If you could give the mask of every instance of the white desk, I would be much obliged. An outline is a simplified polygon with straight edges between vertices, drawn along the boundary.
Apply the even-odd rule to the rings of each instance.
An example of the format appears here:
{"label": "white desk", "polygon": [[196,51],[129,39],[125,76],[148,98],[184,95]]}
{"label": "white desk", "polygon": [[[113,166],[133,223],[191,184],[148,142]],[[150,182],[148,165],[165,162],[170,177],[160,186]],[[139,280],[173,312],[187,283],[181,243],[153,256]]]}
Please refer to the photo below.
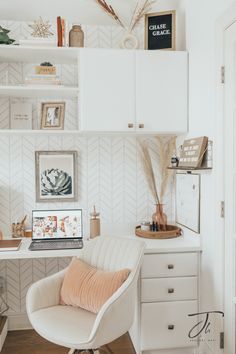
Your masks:
{"label": "white desk", "polygon": [[[146,245],[145,254],[152,253],[161,253],[184,252],[196,252],[201,251],[200,240],[198,235],[186,229],[184,232],[184,236],[172,239],[166,239],[157,240],[140,238],[133,235],[129,235],[127,234],[121,237],[126,237],[140,240],[145,241]],[[23,239],[19,251],[4,251],[0,252],[0,260],[28,259],[47,258],[55,258],[70,257],[77,256],[80,251],[79,249],[61,250],[52,250],[34,251],[30,251],[28,248],[31,242],[31,239]],[[84,243],[88,242],[85,239]]]}
{"label": "white desk", "polygon": [[[121,237],[126,237],[140,240],[145,241],[146,245],[145,254],[150,253],[157,253],[188,252],[196,252],[201,251],[200,241],[199,236],[185,228],[184,235],[173,239],[159,240],[146,239],[127,234]],[[59,250],[37,251],[31,251],[28,249],[31,241],[31,239],[23,239],[19,251],[4,251],[0,252],[0,260],[19,259],[53,258],[70,257],[78,256],[80,249],[64,250]],[[84,240],[84,244],[88,241]]]}

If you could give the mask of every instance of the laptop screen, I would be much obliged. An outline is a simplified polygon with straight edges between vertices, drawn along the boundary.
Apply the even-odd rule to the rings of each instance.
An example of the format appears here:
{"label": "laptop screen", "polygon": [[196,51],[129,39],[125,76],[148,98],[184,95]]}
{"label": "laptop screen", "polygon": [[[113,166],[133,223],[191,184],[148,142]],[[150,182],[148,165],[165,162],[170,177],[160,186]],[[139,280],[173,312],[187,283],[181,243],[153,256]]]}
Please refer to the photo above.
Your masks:
{"label": "laptop screen", "polygon": [[52,239],[67,239],[82,238],[82,209],[66,209],[64,210],[32,210],[32,228],[33,232],[32,237],[33,240]]}

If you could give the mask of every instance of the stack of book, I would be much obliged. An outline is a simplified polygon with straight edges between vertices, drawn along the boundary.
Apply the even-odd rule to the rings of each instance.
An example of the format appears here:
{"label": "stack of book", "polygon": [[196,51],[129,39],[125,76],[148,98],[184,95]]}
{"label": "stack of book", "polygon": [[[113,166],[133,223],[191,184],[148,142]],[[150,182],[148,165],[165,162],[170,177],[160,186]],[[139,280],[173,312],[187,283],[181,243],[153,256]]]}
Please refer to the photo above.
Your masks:
{"label": "stack of book", "polygon": [[48,75],[34,74],[25,78],[25,84],[30,85],[34,84],[37,85],[61,85],[61,81],[59,76],[57,75]]}

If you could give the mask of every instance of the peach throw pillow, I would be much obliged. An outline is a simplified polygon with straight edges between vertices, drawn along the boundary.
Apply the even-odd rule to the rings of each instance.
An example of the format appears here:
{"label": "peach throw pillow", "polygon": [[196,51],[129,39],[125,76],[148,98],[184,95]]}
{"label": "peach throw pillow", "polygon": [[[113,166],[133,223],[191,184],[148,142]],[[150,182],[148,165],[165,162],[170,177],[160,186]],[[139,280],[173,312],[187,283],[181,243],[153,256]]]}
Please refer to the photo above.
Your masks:
{"label": "peach throw pillow", "polygon": [[130,270],[124,269],[113,272],[101,270],[94,267],[86,263],[78,258],[74,258],[70,264],[66,272],[61,289],[61,298],[60,303],[63,305],[69,305],[82,308],[94,313],[98,312],[102,306],[123,283],[129,277]]}

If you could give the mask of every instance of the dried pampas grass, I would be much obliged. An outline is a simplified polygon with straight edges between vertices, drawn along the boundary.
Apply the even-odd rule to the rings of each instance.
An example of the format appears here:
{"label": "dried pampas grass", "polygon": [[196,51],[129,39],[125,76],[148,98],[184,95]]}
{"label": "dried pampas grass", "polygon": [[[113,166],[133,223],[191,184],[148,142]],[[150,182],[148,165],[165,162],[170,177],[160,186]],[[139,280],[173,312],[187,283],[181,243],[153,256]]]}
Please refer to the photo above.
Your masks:
{"label": "dried pampas grass", "polygon": [[141,161],[143,168],[148,184],[150,191],[154,199],[156,204],[160,204],[160,201],[156,185],[155,177],[154,173],[151,159],[150,154],[148,148],[147,142],[145,141],[141,141],[140,139],[139,143],[140,149],[140,153]]}
{"label": "dried pampas grass", "polygon": [[167,169],[170,163],[173,154],[175,150],[176,141],[176,137],[171,138],[167,143],[164,138],[160,137],[155,137],[155,147],[156,153],[158,158],[157,169],[156,173],[154,173],[152,160],[149,151],[147,141],[139,140],[140,150],[140,156],[143,168],[148,184],[151,193],[154,199],[156,204],[162,204],[168,186],[173,175],[173,171]]}
{"label": "dried pampas grass", "polygon": [[155,2],[154,0],[137,0],[137,1],[129,26],[126,26],[119,16],[115,11],[111,5],[106,2],[106,0],[95,0],[95,1],[103,10],[106,13],[110,16],[124,29],[131,32],[138,24],[145,15],[151,10],[152,6]]}
{"label": "dried pampas grass", "polygon": [[170,165],[171,158],[175,150],[176,142],[176,137],[171,138],[166,144],[163,139],[164,138],[158,137],[156,137],[157,147],[157,149],[159,153],[158,176],[160,183],[160,197],[161,203],[162,203],[168,186],[171,178],[173,175],[173,171],[172,171],[166,168]]}
{"label": "dried pampas grass", "polygon": [[155,2],[154,0],[144,0],[143,4],[140,5],[139,1],[138,0],[132,16],[129,27],[129,31],[132,32],[132,31],[139,23],[144,16],[151,10],[152,6]]}

